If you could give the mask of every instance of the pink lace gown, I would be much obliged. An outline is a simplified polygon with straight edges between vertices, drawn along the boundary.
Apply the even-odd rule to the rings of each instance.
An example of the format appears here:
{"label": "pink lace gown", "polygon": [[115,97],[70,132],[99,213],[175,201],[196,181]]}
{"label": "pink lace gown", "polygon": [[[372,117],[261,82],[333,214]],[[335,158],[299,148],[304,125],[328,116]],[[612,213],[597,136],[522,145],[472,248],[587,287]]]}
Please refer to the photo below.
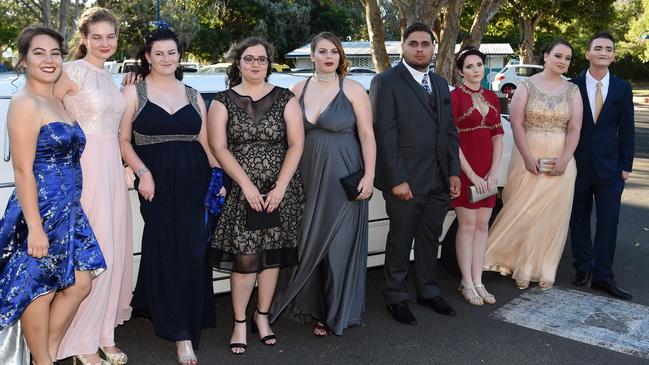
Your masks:
{"label": "pink lace gown", "polygon": [[130,207],[118,140],[118,129],[120,120],[125,108],[125,100],[108,72],[81,59],[64,65],[64,70],[72,81],[78,85],[79,93],[65,96],[63,102],[67,110],[80,125],[86,135],[87,141],[81,159],[83,186],[81,201],[100,246],[108,269],[93,282],[91,293],[81,304],[59,348],[57,356],[60,359],[79,354],[95,353],[99,346],[114,346],[114,328],[130,318],[131,314],[132,278],[132,233]]}

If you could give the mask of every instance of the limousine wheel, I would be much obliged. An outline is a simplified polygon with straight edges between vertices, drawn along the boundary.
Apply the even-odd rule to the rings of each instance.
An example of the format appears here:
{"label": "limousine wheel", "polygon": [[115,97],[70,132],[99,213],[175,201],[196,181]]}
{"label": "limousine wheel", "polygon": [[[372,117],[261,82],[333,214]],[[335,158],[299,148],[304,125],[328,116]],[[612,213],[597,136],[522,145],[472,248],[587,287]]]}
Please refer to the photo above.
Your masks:
{"label": "limousine wheel", "polygon": [[[461,278],[461,273],[457,262],[456,249],[455,243],[458,225],[456,219],[449,228],[442,242],[441,257],[439,261],[442,266],[448,273],[457,278]],[[489,223],[490,228],[502,207],[501,192],[499,192]]]}

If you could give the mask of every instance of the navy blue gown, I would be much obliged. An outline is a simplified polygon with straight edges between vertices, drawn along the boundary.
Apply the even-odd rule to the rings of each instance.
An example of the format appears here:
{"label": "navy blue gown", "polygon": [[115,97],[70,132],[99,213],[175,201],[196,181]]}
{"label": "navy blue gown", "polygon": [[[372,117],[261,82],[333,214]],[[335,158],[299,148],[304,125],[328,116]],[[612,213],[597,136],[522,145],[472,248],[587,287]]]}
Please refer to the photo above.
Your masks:
{"label": "navy blue gown", "polygon": [[27,306],[37,297],[73,285],[75,281],[75,271],[93,271],[94,277],[107,268],[100,248],[80,203],[82,184],[82,175],[80,165],[80,157],[85,144],[85,136],[78,124],[69,124],[62,122],[52,122],[42,126],[38,137],[33,170],[36,181],[38,196],[38,204],[44,230],[49,240],[48,255],[39,259],[28,255],[27,250],[28,229],[18,200],[15,192],[10,196],[4,216],[0,221],[0,331],[16,323]]}
{"label": "navy blue gown", "polygon": [[135,315],[151,318],[156,333],[159,337],[171,341],[191,340],[195,349],[199,346],[201,329],[215,327],[216,318],[211,270],[205,264],[208,241],[204,200],[210,179],[210,170],[208,158],[198,139],[202,124],[197,91],[186,86],[188,104],[171,114],[148,99],[145,81],[135,84],[138,96],[138,109],[133,124],[133,147],[138,156],[150,170],[155,184],[155,196],[150,202],[139,196],[141,214],[145,223],[142,238],[142,252],[135,292],[131,303]]}

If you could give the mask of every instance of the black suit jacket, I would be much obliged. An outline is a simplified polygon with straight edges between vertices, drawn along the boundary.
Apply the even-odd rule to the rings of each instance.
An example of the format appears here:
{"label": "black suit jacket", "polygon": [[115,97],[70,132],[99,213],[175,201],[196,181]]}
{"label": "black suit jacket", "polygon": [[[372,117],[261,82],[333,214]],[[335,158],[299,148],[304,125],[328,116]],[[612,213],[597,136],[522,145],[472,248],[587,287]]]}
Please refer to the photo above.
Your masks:
{"label": "black suit jacket", "polygon": [[629,83],[610,74],[609,88],[606,99],[596,123],[594,122],[586,87],[586,70],[580,76],[572,80],[579,87],[583,102],[583,120],[579,142],[574,154],[577,165],[578,174],[592,174],[600,180],[620,179],[622,170],[631,172],[634,154],[634,114],[632,94],[632,89]]}
{"label": "black suit jacket", "polygon": [[375,180],[375,186],[382,191],[387,191],[403,182],[408,182],[413,194],[425,194],[430,191],[436,178],[435,172],[440,170],[444,185],[448,190],[449,176],[459,176],[460,170],[458,133],[455,126],[451,106],[447,81],[433,73],[429,73],[434,95],[429,95],[420,84],[416,82],[406,67],[400,64],[374,77],[369,92],[373,107],[374,127],[377,145],[377,162]]}

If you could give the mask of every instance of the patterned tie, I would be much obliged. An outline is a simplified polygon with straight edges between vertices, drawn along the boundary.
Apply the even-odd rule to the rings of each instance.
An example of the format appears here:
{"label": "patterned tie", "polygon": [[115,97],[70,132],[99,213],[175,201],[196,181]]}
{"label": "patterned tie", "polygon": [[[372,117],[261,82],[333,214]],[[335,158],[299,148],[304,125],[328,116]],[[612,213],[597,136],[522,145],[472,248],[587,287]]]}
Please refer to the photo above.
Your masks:
{"label": "patterned tie", "polygon": [[595,99],[594,121],[596,123],[600,113],[603,106],[603,97],[601,89],[602,85],[602,83],[598,81],[596,84]]}
{"label": "patterned tie", "polygon": [[432,91],[429,84],[427,77],[426,76],[428,75],[424,75],[423,79],[422,80],[421,84],[428,94],[431,94],[432,92]]}

